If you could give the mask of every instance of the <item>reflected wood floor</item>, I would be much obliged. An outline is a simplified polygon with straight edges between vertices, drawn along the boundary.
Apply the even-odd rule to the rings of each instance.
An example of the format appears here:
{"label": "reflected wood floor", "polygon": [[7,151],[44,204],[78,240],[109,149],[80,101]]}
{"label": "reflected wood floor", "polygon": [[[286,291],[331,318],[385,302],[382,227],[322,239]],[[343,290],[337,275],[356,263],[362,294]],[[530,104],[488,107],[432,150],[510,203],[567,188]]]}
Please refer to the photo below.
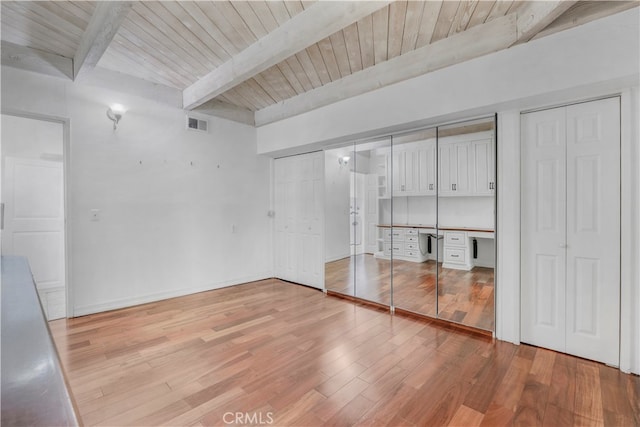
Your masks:
{"label": "reflected wood floor", "polygon": [[[440,276],[438,284],[438,317],[482,329],[494,331],[494,270],[489,268],[475,267],[469,271],[442,268],[440,264]],[[368,253],[342,259],[325,264],[325,285],[327,289],[349,295],[355,296],[390,306],[391,296],[391,261],[376,258]],[[398,260],[393,260],[393,297],[395,307],[434,317],[436,313],[436,263],[432,260],[420,263]]]}
{"label": "reflected wood floor", "polygon": [[631,426],[640,424],[640,378],[597,363],[525,345],[517,346],[461,331],[446,329],[426,320],[397,316],[325,295],[316,290],[276,280],[267,280],[79,318],[49,322],[84,425],[191,426],[223,425],[231,412],[248,413],[254,425],[272,419],[275,426],[357,425],[361,426],[406,425],[410,426],[587,425]]}

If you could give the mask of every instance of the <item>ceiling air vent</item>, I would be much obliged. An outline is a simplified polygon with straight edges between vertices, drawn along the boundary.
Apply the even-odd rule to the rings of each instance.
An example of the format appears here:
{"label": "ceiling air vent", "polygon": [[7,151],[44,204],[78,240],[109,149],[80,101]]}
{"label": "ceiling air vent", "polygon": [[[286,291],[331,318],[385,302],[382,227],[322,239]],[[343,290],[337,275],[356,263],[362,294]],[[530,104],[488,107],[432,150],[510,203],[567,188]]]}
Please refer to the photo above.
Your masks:
{"label": "ceiling air vent", "polygon": [[208,132],[208,121],[200,119],[187,115],[186,118],[186,125],[187,129],[192,130],[194,130],[204,132]]}

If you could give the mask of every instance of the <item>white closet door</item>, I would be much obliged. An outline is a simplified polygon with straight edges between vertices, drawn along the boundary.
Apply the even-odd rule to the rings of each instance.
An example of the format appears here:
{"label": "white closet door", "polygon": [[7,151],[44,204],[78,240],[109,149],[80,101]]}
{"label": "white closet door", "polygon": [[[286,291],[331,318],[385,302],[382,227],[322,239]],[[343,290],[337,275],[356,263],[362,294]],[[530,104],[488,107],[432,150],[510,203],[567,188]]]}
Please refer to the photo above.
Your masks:
{"label": "white closet door", "polygon": [[297,159],[299,168],[299,191],[297,199],[298,211],[298,236],[300,250],[298,254],[298,272],[299,282],[322,289],[324,265],[322,261],[324,250],[322,238],[323,198],[324,153],[319,152],[301,156]]}
{"label": "white closet door", "polygon": [[277,159],[274,161],[275,177],[275,274],[278,278],[319,288],[323,288],[324,278],[323,210],[324,160],[323,152]]}
{"label": "white closet door", "polygon": [[619,363],[620,231],[620,153],[619,98],[614,98],[527,114],[522,116],[522,208],[521,341],[613,365]]}
{"label": "white closet door", "polygon": [[566,154],[565,109],[561,108],[522,115],[522,135],[524,140],[522,150],[522,210],[521,237],[522,241],[521,284],[521,341],[564,352],[565,348],[565,278],[566,252],[565,248],[566,226]]}
{"label": "white closet door", "polygon": [[618,365],[619,331],[620,259],[620,126],[619,98],[612,98],[595,102],[579,104],[567,107],[567,314],[566,352],[613,365]]}

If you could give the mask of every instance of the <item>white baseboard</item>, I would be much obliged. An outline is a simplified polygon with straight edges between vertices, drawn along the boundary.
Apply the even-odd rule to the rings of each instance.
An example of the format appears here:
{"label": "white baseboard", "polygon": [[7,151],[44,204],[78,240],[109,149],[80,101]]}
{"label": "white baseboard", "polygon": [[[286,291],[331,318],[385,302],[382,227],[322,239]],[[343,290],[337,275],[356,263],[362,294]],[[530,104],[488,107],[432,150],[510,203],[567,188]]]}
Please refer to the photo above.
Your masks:
{"label": "white baseboard", "polygon": [[335,256],[328,258],[325,259],[325,263],[328,263],[351,257],[350,256],[350,254],[348,253],[346,254]]}
{"label": "white baseboard", "polygon": [[136,297],[110,301],[102,303],[75,307],[73,311],[74,317],[82,316],[92,314],[139,305],[192,294],[223,288],[255,281],[273,278],[272,272],[266,272],[260,274],[242,277],[220,282],[216,282],[206,286],[193,288],[180,289],[151,294],[144,295]]}

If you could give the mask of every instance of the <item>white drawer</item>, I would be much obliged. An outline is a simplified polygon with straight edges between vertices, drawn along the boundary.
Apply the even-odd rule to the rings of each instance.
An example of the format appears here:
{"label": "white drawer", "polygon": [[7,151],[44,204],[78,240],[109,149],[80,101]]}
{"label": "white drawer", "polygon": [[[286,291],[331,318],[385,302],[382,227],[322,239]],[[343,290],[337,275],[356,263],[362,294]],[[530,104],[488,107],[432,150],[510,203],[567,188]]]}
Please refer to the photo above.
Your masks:
{"label": "white drawer", "polygon": [[391,248],[394,254],[398,255],[402,255],[403,254],[405,250],[404,243],[402,242],[395,242],[395,241],[391,244]]}
{"label": "white drawer", "polygon": [[449,263],[458,263],[463,264],[467,262],[467,253],[466,249],[462,248],[450,248],[444,247],[444,262]]}
{"label": "white drawer", "polygon": [[383,231],[383,239],[386,241],[390,241],[391,239],[391,229],[389,228],[384,228]]}
{"label": "white drawer", "polygon": [[445,231],[445,245],[450,246],[466,246],[467,242],[466,243],[467,238],[465,232],[459,232]]}
{"label": "white drawer", "polygon": [[418,229],[414,228],[409,228],[405,230],[405,234],[406,236],[413,235],[417,236],[418,234]]}
{"label": "white drawer", "polygon": [[386,242],[385,242],[383,246],[383,253],[384,255],[389,256],[391,255],[391,244]]}
{"label": "white drawer", "polygon": [[407,250],[409,249],[405,250],[405,255],[406,257],[417,258],[420,256],[419,252],[416,250]]}
{"label": "white drawer", "polygon": [[417,242],[406,242],[405,245],[405,250],[412,250],[417,251],[419,248],[419,246]]}
{"label": "white drawer", "polygon": [[418,242],[418,235],[408,235],[405,237],[405,241],[407,242],[411,242],[416,243]]}
{"label": "white drawer", "polygon": [[393,241],[403,241],[405,240],[405,236],[404,229],[395,228],[391,230],[391,234]]}

